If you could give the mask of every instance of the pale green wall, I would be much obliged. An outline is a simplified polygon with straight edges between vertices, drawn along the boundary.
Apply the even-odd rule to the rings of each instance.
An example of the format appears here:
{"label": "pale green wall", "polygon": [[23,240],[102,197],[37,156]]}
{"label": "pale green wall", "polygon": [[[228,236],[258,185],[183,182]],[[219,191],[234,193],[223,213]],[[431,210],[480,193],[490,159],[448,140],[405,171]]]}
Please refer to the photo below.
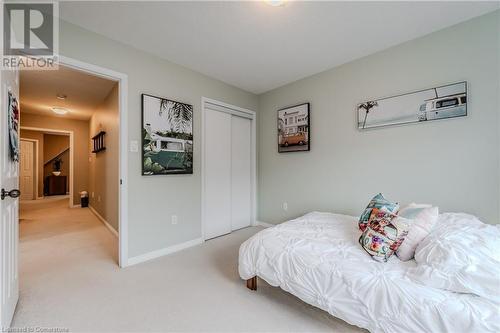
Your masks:
{"label": "pale green wall", "polygon": [[[373,195],[382,191],[390,200],[398,200],[405,204],[412,201],[437,205],[444,211],[460,211],[472,213],[489,223],[498,223],[500,205],[499,194],[499,111],[498,90],[499,70],[498,29],[499,11],[400,45],[282,87],[260,96],[259,105],[259,197],[259,221],[277,223],[313,210],[327,211],[358,215]],[[469,82],[469,117],[373,130],[363,132],[357,131],[355,105],[368,98],[384,97],[464,80]],[[276,109],[301,102],[311,102],[311,152],[277,154]],[[282,210],[282,204],[286,201],[289,207],[287,212]]]}
{"label": "pale green wall", "polygon": [[[194,175],[141,176],[141,160],[140,153],[128,153],[128,184],[129,258],[201,237],[201,170],[200,165],[201,121],[200,108],[202,96],[208,97],[249,109],[257,110],[258,104],[257,96],[141,51],[109,39],[66,22],[60,22],[60,47],[62,55],[127,74],[128,78],[128,128],[129,140],[141,141],[141,93],[146,93],[192,104],[194,108]],[[174,214],[178,216],[178,225],[172,225],[170,217]],[[157,41],[163,43],[169,41]]]}
{"label": "pale green wall", "polygon": [[[143,177],[140,172],[141,160],[139,153],[129,153],[128,170],[129,198],[129,257],[135,256],[201,237],[201,183],[200,164],[201,122],[200,113],[201,95],[258,111],[259,205],[259,220],[276,223],[312,210],[332,211],[357,215],[374,193],[381,191],[396,200],[434,203],[446,211],[467,211],[478,215],[489,222],[496,222],[500,213],[499,155],[500,149],[498,106],[498,41],[497,12],[404,44],[257,96],[141,51],[61,21],[60,34],[60,48],[63,55],[128,74],[129,140],[140,140],[140,94],[144,92],[194,104],[194,175]],[[460,80],[469,80],[469,118],[359,132],[355,125],[355,105],[366,98],[385,96]],[[276,146],[276,108],[306,101],[311,102],[312,114],[312,151],[307,153],[278,154]],[[170,219],[171,214],[178,214],[179,224],[172,225]],[[284,200],[289,204],[289,212],[282,212],[281,205]]]}

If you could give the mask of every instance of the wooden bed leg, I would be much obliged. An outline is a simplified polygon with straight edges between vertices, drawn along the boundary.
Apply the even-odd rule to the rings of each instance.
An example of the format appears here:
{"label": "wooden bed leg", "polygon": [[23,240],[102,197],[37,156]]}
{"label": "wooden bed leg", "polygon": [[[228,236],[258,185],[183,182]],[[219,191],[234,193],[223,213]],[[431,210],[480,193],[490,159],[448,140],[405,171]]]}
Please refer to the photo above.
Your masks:
{"label": "wooden bed leg", "polygon": [[248,289],[253,290],[257,290],[257,276],[255,276],[247,280],[246,281],[246,285]]}

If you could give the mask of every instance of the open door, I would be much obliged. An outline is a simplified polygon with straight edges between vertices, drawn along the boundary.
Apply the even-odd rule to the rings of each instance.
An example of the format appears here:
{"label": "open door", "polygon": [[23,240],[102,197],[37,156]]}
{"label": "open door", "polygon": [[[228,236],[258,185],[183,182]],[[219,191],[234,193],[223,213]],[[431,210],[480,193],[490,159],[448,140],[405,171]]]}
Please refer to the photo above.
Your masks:
{"label": "open door", "polygon": [[19,225],[19,207],[18,198],[20,193],[17,189],[19,185],[19,156],[14,156],[19,154],[19,80],[18,71],[2,70],[0,74],[1,89],[0,96],[0,186],[1,190],[0,211],[0,325],[2,329],[10,327],[19,296],[18,259]]}

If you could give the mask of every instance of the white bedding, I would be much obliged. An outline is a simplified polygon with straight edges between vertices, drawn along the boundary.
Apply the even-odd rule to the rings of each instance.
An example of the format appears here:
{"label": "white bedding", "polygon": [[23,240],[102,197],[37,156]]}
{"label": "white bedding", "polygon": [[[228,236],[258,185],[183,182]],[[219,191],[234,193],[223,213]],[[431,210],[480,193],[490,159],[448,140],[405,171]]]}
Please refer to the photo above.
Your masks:
{"label": "white bedding", "polygon": [[335,214],[314,212],[299,218],[259,232],[241,245],[239,255],[239,273],[243,280],[258,276],[274,286],[278,286],[310,304],[322,309],[351,324],[376,332],[500,332],[499,308],[491,301],[472,294],[462,294],[426,286],[414,282],[407,277],[407,270],[416,266],[414,259],[403,263],[393,255],[386,264],[375,261],[358,244],[359,232],[356,217]]}
{"label": "white bedding", "polygon": [[467,214],[442,214],[433,231],[417,247],[415,258],[418,266],[408,271],[408,278],[426,285],[457,292],[475,294],[488,299],[500,305],[500,226],[484,224],[475,217]]}

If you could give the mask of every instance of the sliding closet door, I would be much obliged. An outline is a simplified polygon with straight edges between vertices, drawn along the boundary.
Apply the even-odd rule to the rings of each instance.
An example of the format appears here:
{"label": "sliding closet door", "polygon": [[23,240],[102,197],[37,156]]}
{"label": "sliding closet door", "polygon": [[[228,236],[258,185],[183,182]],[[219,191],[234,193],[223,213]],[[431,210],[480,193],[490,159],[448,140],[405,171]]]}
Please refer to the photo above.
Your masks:
{"label": "sliding closet door", "polygon": [[242,228],[250,226],[251,222],[251,197],[252,193],[251,180],[251,173],[252,169],[251,158],[251,119],[240,117],[233,115],[231,120],[231,212],[232,230],[236,230]]}
{"label": "sliding closet door", "polygon": [[205,219],[205,238],[208,239],[232,232],[231,231],[231,129],[231,115],[227,113],[207,109],[205,113],[205,141],[204,145],[205,151]]}

